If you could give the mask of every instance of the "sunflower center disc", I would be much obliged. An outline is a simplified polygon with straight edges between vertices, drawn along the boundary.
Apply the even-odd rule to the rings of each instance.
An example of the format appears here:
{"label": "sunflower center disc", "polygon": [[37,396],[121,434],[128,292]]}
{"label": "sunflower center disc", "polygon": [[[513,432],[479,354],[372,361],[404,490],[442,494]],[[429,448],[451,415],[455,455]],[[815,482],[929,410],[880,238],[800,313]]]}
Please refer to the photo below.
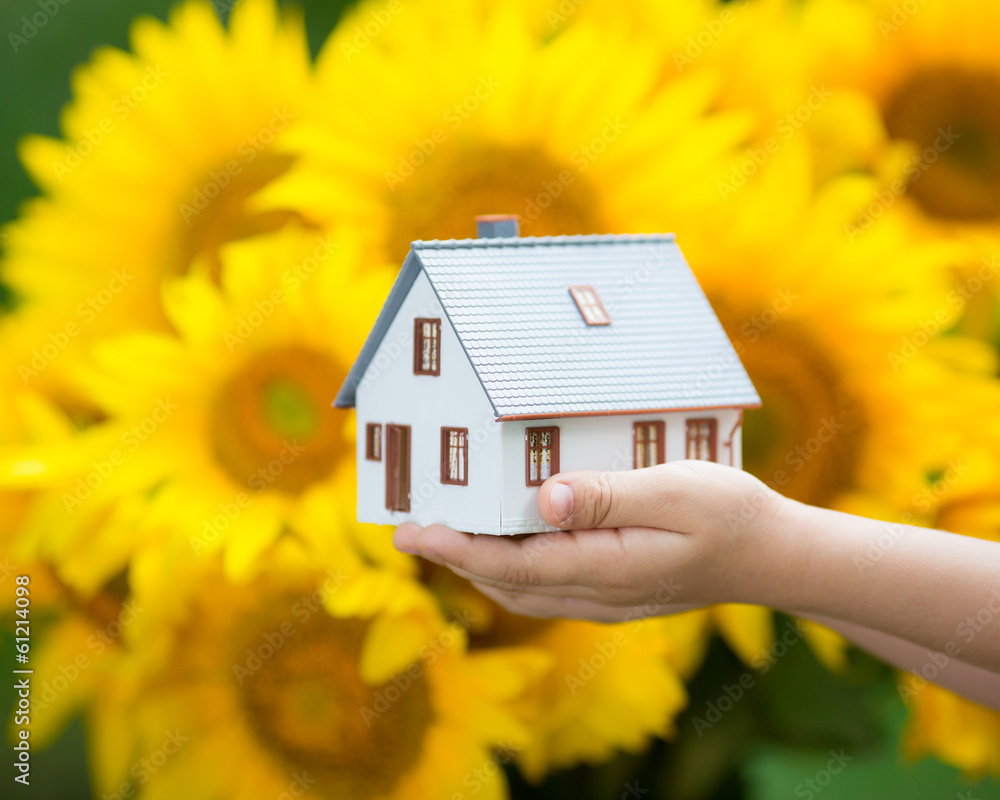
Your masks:
{"label": "sunflower center disc", "polygon": [[386,251],[402,262],[411,241],[418,239],[469,238],[472,234],[473,217],[480,214],[515,213],[520,216],[522,235],[533,236],[606,232],[598,216],[599,199],[577,167],[559,163],[538,147],[475,146],[456,145],[433,153],[393,190],[388,199],[391,206],[391,221],[387,232]]}
{"label": "sunflower center disc", "polygon": [[329,475],[340,459],[354,450],[345,437],[330,404],[342,377],[341,371],[326,355],[300,347],[290,347],[257,355],[228,381],[217,394],[212,408],[210,437],[215,459],[238,483],[254,489],[273,488],[296,494]]}
{"label": "sunflower center disc", "polygon": [[919,71],[897,89],[886,104],[884,111],[886,127],[892,138],[914,141],[921,151],[917,161],[909,173],[911,194],[930,216],[961,221],[989,221],[1000,218],[1000,74],[952,66]]}
{"label": "sunflower center disc", "polygon": [[[250,676],[244,676],[239,688],[241,705],[262,746],[285,761],[291,770],[300,769],[317,776],[325,797],[377,797],[390,793],[401,777],[418,761],[432,716],[429,686],[422,675],[397,685],[391,681],[373,688],[365,683],[356,671],[366,624],[356,620],[337,620],[316,613],[290,636]],[[261,627],[259,618],[239,654],[244,659],[247,646],[254,652],[261,646],[263,631],[275,630],[279,624]]]}
{"label": "sunflower center disc", "polygon": [[791,498],[811,504],[827,505],[839,494],[853,485],[868,426],[862,407],[826,354],[799,325],[790,321],[778,321],[756,340],[746,339],[739,329],[752,314],[733,313],[721,302],[716,302],[716,309],[762,401],[762,408],[745,411],[743,441],[743,465],[746,470]]}

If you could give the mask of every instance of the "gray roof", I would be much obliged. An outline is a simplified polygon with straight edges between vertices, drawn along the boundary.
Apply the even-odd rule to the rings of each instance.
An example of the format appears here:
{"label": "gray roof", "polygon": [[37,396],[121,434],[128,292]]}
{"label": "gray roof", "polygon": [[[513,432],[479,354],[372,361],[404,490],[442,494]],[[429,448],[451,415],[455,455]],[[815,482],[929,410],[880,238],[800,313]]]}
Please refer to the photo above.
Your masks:
{"label": "gray roof", "polygon": [[[370,335],[336,399],[337,407],[352,407],[359,382],[420,270],[426,273],[475,370],[498,417],[579,415],[760,405],[759,397],[672,235],[587,235],[583,236],[519,237],[415,242]],[[567,288],[579,285],[595,286],[613,322],[608,326],[586,325]]]}

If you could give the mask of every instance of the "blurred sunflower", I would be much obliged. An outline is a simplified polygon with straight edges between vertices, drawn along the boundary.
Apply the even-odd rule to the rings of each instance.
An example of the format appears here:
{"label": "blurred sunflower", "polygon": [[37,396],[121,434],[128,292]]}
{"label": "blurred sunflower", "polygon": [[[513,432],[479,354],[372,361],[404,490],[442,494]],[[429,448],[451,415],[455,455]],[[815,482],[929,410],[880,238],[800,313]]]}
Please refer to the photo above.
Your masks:
{"label": "blurred sunflower", "polygon": [[[658,56],[653,41],[619,35],[613,27],[575,17],[544,38],[535,35],[534,15],[519,4],[441,3],[415,2],[384,28],[375,42],[356,54],[349,51],[354,23],[381,5],[363,2],[328,40],[317,62],[317,91],[308,114],[282,138],[289,151],[303,154],[294,167],[255,199],[254,208],[294,208],[325,225],[341,220],[358,232],[373,260],[400,263],[411,240],[470,236],[475,213],[519,213],[524,234],[538,235],[678,229],[697,217],[715,197],[715,180],[724,176],[731,148],[745,134],[749,121],[741,114],[708,114],[720,77],[704,70],[661,86]],[[434,41],[434,59],[427,59],[427,41]]]}
{"label": "blurred sunflower", "polygon": [[[293,16],[279,17],[272,0],[242,0],[234,7],[228,32],[223,29],[210,2],[191,0],[176,7],[167,25],[146,17],[131,26],[132,54],[105,47],[73,75],[74,98],[62,115],[63,139],[29,136],[20,147],[21,161],[45,195],[26,204],[18,221],[7,227],[3,276],[22,301],[19,324],[34,331],[40,347],[52,332],[68,333],[67,348],[96,335],[126,328],[158,328],[167,324],[160,306],[160,280],[184,273],[194,256],[202,254],[217,274],[219,249],[224,243],[280,228],[299,215],[279,209],[263,214],[248,210],[247,198],[288,169],[294,157],[274,150],[273,139],[293,124],[303,109],[310,75],[309,56],[302,24]],[[61,356],[50,370],[47,358],[36,371],[44,378],[64,364]]]}
{"label": "blurred sunflower", "polygon": [[[858,199],[871,191],[871,181],[855,176],[830,183],[818,196],[812,197],[808,155],[801,143],[789,142],[754,181],[733,193],[727,212],[681,243],[762,399],[763,407],[745,414],[744,467],[784,494],[807,503],[833,506],[848,493],[862,491],[903,504],[928,471],[939,468],[955,451],[959,426],[947,374],[958,371],[951,361],[935,358],[927,348],[935,333],[949,327],[957,312],[947,301],[949,259],[955,249],[940,242],[915,243],[905,222],[891,215],[861,237],[844,237],[842,224],[851,218]],[[977,380],[970,378],[970,392],[989,393],[996,385],[985,373]],[[978,344],[955,339],[954,351],[978,353]],[[930,372],[940,379],[935,383],[923,379]]]}
{"label": "blurred sunflower", "polygon": [[[220,251],[221,275],[213,275],[214,257],[202,256],[187,275],[167,281],[164,291],[164,310],[178,333],[135,333],[102,340],[93,349],[93,366],[76,369],[78,383],[109,418],[75,439],[85,474],[75,474],[63,465],[72,445],[29,454],[40,485],[52,480],[48,501],[25,533],[41,555],[57,563],[68,581],[76,574],[92,582],[120,571],[137,552],[148,546],[173,565],[179,558],[224,552],[228,576],[245,580],[251,573],[255,558],[282,534],[315,494],[335,493],[339,505],[354,506],[339,470],[353,467],[354,437],[352,422],[329,405],[357,352],[392,279],[391,272],[369,269],[361,276],[351,268],[350,244],[295,228],[226,246]],[[98,530],[105,519],[116,535],[99,537],[103,547],[93,547],[94,530],[72,521],[91,517]],[[8,477],[25,466],[15,460],[8,468]],[[134,512],[127,525],[117,525],[125,511]],[[75,492],[63,488],[68,479],[77,482]]]}
{"label": "blurred sunflower", "polygon": [[598,764],[610,759],[617,750],[633,753],[643,752],[653,737],[672,735],[674,718],[687,703],[687,695],[676,670],[683,665],[690,674],[699,659],[705,635],[702,619],[667,622],[663,620],[640,620],[612,625],[570,620],[528,618],[514,615],[476,591],[470,583],[447,570],[425,564],[422,580],[437,598],[445,615],[469,619],[471,652],[490,652],[498,648],[527,648],[544,654],[552,661],[547,672],[514,707],[531,732],[528,742],[516,753],[516,762],[529,780],[539,781],[550,772],[583,763]]}
{"label": "blurred sunflower", "polygon": [[[506,797],[506,782],[492,755],[495,747],[512,753],[523,746],[527,733],[508,708],[529,686],[540,665],[534,654],[512,651],[467,654],[464,629],[458,623],[425,629],[421,655],[396,670],[378,662],[364,668],[371,623],[359,618],[335,619],[310,600],[317,589],[335,593],[308,564],[304,551],[288,540],[276,550],[267,570],[246,587],[236,587],[218,577],[203,580],[184,615],[173,624],[149,625],[132,643],[137,651],[152,645],[160,654],[160,667],[145,676],[134,692],[122,693],[111,702],[120,728],[96,740],[97,791],[114,791],[130,780],[129,765],[163,746],[164,731],[178,732],[164,763],[144,782],[143,797],[256,798],[290,793],[333,798],[442,798],[475,785],[485,798]],[[239,764],[239,770],[219,770],[219,764]]]}
{"label": "blurred sunflower", "polygon": [[[1000,219],[1000,54],[994,44],[1000,32],[1000,9],[993,3],[971,0],[905,8],[888,0],[875,0],[858,8],[852,53],[826,66],[835,80],[869,95],[876,103],[889,138],[914,145],[918,156],[913,173],[908,175],[907,194],[921,209],[925,219],[947,226],[996,226]],[[821,0],[812,11],[818,18],[845,17],[839,3]]]}

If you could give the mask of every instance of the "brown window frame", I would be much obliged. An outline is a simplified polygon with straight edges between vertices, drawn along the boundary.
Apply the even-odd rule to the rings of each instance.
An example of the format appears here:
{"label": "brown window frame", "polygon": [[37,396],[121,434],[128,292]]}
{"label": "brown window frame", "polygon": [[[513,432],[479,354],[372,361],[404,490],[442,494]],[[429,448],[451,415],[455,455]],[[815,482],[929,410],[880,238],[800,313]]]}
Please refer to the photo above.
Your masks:
{"label": "brown window frame", "polygon": [[[589,326],[603,326],[611,324],[611,318],[596,289],[590,285],[569,286],[569,291],[585,323]],[[590,293],[592,300],[588,300],[583,293]],[[593,313],[595,309],[599,316]],[[588,316],[588,310],[592,313]]]}
{"label": "brown window frame", "polygon": [[[451,485],[468,486],[468,428],[441,427],[441,435],[440,482],[444,485]],[[461,477],[452,478],[450,468],[451,442],[450,438],[452,433],[458,434],[462,438],[457,446],[461,453],[463,469]]]}
{"label": "brown window frame", "polygon": [[710,456],[709,461],[717,463],[718,423],[717,419],[712,418],[687,419],[686,424],[685,451],[685,458],[690,459],[691,447],[692,440],[699,437],[692,437],[692,426],[708,423],[709,427],[709,444]]}
{"label": "brown window frame", "polygon": [[[657,434],[656,443],[657,447],[656,458],[654,465],[664,464],[666,460],[665,455],[665,441],[666,427],[665,422],[656,420],[649,420],[647,421],[637,421],[633,423],[633,468],[642,468],[650,465],[644,463],[640,465],[639,452],[639,433],[640,429],[645,429],[654,428]],[[648,447],[648,437],[644,443]]]}
{"label": "brown window frame", "polygon": [[[367,423],[366,428],[366,460],[378,462],[382,462],[382,457],[384,434],[382,423]],[[378,434],[377,441],[375,436],[376,432]]]}
{"label": "brown window frame", "polygon": [[533,480],[531,476],[531,457],[533,450],[537,450],[539,455],[539,476],[541,476],[541,455],[544,449],[540,444],[537,448],[532,448],[530,444],[530,437],[532,433],[551,433],[551,442],[549,447],[550,455],[550,476],[559,473],[559,427],[534,427],[525,429],[525,468],[526,486],[541,486],[547,478],[538,478]]}
{"label": "brown window frame", "polygon": [[[415,375],[440,376],[440,367],[441,355],[440,351],[441,333],[441,318],[416,318],[414,322],[414,353],[413,370]],[[423,369],[423,344],[426,338],[423,333],[423,324],[430,324],[434,326],[432,357],[432,366],[428,369]]]}

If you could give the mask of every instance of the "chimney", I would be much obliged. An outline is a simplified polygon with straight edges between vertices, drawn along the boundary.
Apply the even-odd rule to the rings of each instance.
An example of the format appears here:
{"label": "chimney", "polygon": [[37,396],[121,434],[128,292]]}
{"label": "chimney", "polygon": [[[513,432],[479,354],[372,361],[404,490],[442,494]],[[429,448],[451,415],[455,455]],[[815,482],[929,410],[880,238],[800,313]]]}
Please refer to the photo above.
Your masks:
{"label": "chimney", "polygon": [[519,224],[517,215],[509,215],[498,214],[494,215],[481,215],[475,217],[477,228],[477,238],[506,238],[519,236]]}

